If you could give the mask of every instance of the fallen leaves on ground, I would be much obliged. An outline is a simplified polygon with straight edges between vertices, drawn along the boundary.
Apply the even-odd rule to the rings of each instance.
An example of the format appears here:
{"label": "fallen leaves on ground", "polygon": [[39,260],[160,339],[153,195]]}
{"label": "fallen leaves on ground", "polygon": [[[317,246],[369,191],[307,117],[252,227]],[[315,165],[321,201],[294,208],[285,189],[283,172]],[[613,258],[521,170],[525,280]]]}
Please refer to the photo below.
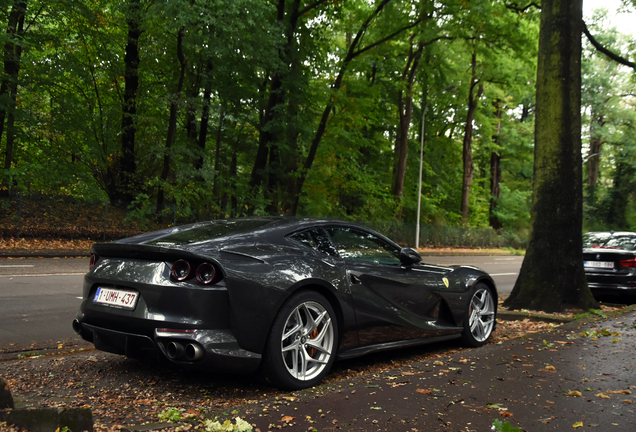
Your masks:
{"label": "fallen leaves on ground", "polygon": [[26,238],[14,238],[13,237],[0,239],[0,249],[5,250],[26,250],[36,252],[46,250],[63,250],[84,251],[88,252],[90,248],[95,242],[94,240],[88,240],[48,239]]}

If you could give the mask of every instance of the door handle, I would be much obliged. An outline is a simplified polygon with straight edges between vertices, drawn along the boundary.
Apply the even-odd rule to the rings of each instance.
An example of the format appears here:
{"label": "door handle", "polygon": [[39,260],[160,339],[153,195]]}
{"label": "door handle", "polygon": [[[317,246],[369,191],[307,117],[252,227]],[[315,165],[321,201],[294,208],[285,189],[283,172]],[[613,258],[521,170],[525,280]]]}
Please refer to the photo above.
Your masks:
{"label": "door handle", "polygon": [[353,274],[350,273],[350,279],[353,285],[354,284],[360,284],[362,283],[361,279],[357,276]]}

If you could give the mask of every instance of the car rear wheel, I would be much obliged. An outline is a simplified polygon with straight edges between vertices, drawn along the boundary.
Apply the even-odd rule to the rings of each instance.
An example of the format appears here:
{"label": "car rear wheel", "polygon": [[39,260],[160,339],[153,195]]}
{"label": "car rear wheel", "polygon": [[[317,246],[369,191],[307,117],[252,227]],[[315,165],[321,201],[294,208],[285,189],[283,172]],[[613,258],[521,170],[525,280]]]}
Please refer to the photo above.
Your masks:
{"label": "car rear wheel", "polygon": [[265,377],[271,384],[289,389],[299,389],[311,387],[319,383],[329,371],[335,359],[338,338],[337,323],[333,309],[328,301],[321,295],[312,291],[306,291],[292,296],[282,307],[274,321],[268,340],[263,359],[263,363]]}
{"label": "car rear wheel", "polygon": [[471,292],[470,299],[464,320],[464,327],[462,335],[463,342],[467,345],[472,347],[476,347],[484,345],[490,337],[495,326],[496,312],[493,296],[491,290],[484,284],[480,283],[475,286]]}

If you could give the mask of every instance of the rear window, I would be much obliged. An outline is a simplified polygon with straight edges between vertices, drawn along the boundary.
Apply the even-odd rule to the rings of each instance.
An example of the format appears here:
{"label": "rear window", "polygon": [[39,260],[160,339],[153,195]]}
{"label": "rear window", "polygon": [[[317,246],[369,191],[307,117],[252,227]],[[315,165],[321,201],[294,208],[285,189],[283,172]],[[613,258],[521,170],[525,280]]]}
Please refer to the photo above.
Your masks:
{"label": "rear window", "polygon": [[147,243],[148,245],[165,246],[169,247],[200,242],[228,236],[246,234],[272,222],[271,220],[263,219],[250,219],[240,220],[235,220],[217,221],[202,225],[198,225],[190,229],[165,236]]}
{"label": "rear window", "polygon": [[636,235],[626,235],[606,233],[602,233],[598,234],[588,234],[583,236],[583,244],[584,248],[597,248],[618,249],[631,251],[636,250]]}

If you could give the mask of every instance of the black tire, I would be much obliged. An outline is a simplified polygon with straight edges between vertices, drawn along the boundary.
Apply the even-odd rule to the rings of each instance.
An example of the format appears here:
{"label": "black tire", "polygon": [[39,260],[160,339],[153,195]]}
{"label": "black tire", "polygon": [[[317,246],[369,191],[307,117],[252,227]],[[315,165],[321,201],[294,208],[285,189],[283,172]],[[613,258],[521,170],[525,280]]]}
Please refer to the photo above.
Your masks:
{"label": "black tire", "polygon": [[284,303],[274,321],[269,335],[263,356],[261,372],[269,383],[278,387],[293,390],[308,388],[318,384],[329,371],[335,359],[338,345],[338,323],[332,306],[322,295],[313,291],[304,291],[292,296]]}
{"label": "black tire", "polygon": [[495,327],[496,311],[494,297],[489,287],[482,283],[477,283],[470,292],[468,303],[464,315],[462,338],[464,345],[471,347],[478,347],[484,345],[490,337]]}

